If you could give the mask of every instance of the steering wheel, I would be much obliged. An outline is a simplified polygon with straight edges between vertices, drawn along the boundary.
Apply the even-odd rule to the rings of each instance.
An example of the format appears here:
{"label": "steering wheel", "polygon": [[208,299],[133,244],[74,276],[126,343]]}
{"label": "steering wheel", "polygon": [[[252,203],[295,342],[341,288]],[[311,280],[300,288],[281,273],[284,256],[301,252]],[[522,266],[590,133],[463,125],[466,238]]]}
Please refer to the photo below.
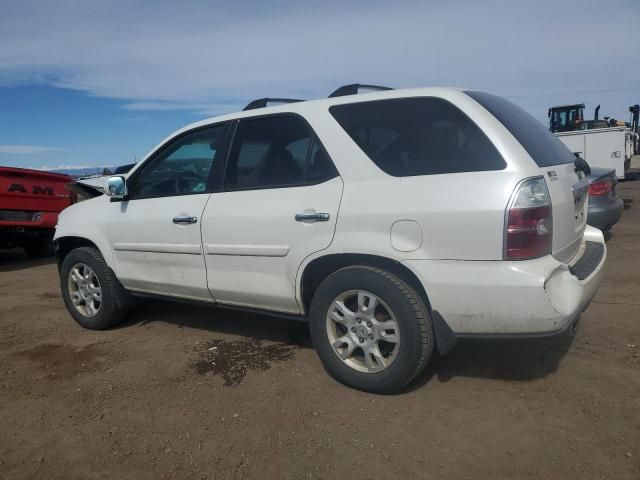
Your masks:
{"label": "steering wheel", "polygon": [[198,190],[192,189],[198,183],[203,182],[205,186],[203,192],[206,188],[206,183],[207,177],[203,175],[198,174],[194,172],[180,172],[175,178],[175,191],[178,193],[184,193],[190,189],[184,188],[186,182],[192,182],[193,187],[192,186],[191,192],[195,192]]}

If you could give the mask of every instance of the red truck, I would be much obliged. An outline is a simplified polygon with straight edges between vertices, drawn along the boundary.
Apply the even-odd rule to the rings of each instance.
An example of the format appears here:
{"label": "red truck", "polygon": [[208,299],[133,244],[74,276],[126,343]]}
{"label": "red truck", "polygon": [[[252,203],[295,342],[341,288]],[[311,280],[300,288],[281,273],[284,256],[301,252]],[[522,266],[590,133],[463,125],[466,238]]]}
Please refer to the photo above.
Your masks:
{"label": "red truck", "polygon": [[8,167],[0,167],[0,248],[22,247],[29,256],[33,258],[49,256],[54,253],[52,240],[59,212],[76,201],[76,195],[68,190],[65,186],[73,179],[67,175],[27,169]]}

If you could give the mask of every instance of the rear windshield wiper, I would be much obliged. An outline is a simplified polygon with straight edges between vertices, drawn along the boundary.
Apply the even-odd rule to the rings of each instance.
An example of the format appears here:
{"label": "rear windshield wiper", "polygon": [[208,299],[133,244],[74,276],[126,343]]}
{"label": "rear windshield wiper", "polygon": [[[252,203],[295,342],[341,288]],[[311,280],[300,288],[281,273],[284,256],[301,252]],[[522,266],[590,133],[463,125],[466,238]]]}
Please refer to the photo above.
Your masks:
{"label": "rear windshield wiper", "polygon": [[575,153],[576,160],[574,162],[575,168],[575,172],[577,172],[582,171],[585,175],[589,175],[591,172],[590,166],[588,164],[584,159],[579,156],[579,154]]}

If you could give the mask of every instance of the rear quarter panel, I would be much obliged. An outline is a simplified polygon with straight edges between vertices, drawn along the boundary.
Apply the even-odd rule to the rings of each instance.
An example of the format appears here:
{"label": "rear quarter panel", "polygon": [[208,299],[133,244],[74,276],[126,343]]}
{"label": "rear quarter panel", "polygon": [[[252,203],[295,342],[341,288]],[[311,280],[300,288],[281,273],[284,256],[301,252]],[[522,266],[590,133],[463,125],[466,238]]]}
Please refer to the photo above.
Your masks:
{"label": "rear quarter panel", "polygon": [[[352,183],[345,186],[333,247],[339,251],[366,250],[360,253],[391,253],[399,259],[440,259],[493,260],[502,259],[502,252],[505,208],[516,180],[511,172],[481,172],[398,178],[393,177],[383,180]],[[391,228],[394,223],[402,220],[413,220],[420,226],[422,238],[418,248],[412,251],[399,252],[391,246]]]}

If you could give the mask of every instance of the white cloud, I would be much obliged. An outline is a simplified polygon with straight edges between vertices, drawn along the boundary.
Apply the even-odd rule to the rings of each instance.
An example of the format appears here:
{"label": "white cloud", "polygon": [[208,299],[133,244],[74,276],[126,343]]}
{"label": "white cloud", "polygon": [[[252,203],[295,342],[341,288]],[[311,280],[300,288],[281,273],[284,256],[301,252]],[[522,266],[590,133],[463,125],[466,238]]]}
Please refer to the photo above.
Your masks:
{"label": "white cloud", "polygon": [[[637,101],[637,86],[640,82],[640,70],[631,67],[628,45],[638,45],[637,26],[640,22],[640,9],[636,0],[609,2],[589,0],[561,2],[553,0],[534,2],[491,1],[425,2],[363,2],[215,2],[196,0],[187,3],[164,0],[152,3],[123,0],[109,1],[36,0],[27,2],[1,2],[0,7],[0,84],[45,83],[127,101],[127,110],[190,110],[215,113],[237,109],[252,99],[267,96],[317,97],[325,95],[341,84],[357,82],[388,84],[392,86],[451,85],[482,89],[519,99],[520,103],[540,113],[553,102],[592,101],[605,105],[608,98],[621,108]],[[598,32],[615,25],[615,44]],[[605,92],[606,88],[619,88],[619,93]]]}
{"label": "white cloud", "polygon": [[62,149],[55,147],[47,147],[31,145],[0,145],[0,154],[37,154],[48,153],[56,151],[60,151]]}

